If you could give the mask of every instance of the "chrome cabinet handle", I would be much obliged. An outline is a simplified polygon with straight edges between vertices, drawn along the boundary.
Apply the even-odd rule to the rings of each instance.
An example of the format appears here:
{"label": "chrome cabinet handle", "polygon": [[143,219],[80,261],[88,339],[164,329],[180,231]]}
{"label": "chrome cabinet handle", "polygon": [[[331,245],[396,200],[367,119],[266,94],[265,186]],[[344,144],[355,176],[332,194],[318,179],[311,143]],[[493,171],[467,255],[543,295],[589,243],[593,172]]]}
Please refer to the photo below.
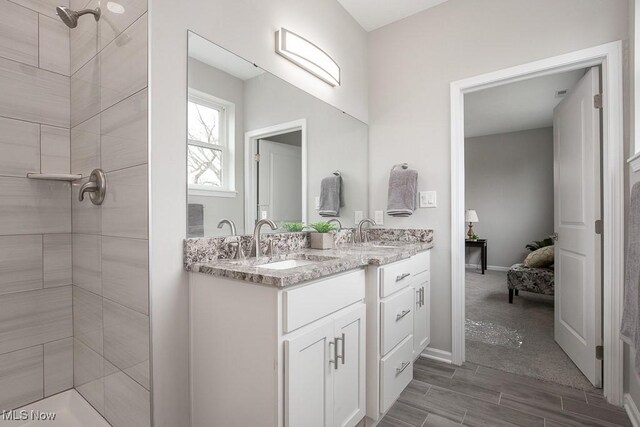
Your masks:
{"label": "chrome cabinet handle", "polygon": [[340,341],[341,343],[341,355],[337,355],[337,350],[336,353],[336,363],[338,359],[341,359],[341,364],[345,365],[345,335],[344,333],[339,337],[335,338],[336,344],[336,350],[337,348],[337,342]]}
{"label": "chrome cabinet handle", "polygon": [[410,276],[410,273],[404,273],[402,274],[397,276],[396,278],[396,282],[398,282],[404,279],[409,276]]}
{"label": "chrome cabinet handle", "polygon": [[416,305],[418,309],[420,306],[421,308],[421,301],[422,303],[421,294],[421,289],[419,289],[416,291],[417,297],[416,295],[417,301]]}
{"label": "chrome cabinet handle", "polygon": [[425,289],[423,286],[420,290],[421,298],[421,306],[424,306],[425,302],[424,296],[425,294]]}
{"label": "chrome cabinet handle", "polygon": [[337,356],[337,348],[336,344],[335,339],[329,342],[330,351],[331,353],[331,346],[333,346],[333,354],[334,358],[332,360],[330,357],[329,363],[330,365],[333,364],[336,371],[338,369]]}
{"label": "chrome cabinet handle", "polygon": [[409,361],[401,363],[403,364],[400,366],[402,367],[396,368],[396,376],[400,375],[411,363],[412,362]]}
{"label": "chrome cabinet handle", "polygon": [[396,315],[396,321],[398,321],[404,317],[408,314],[409,314],[411,310],[409,309],[405,309],[407,310],[404,310],[400,313]]}

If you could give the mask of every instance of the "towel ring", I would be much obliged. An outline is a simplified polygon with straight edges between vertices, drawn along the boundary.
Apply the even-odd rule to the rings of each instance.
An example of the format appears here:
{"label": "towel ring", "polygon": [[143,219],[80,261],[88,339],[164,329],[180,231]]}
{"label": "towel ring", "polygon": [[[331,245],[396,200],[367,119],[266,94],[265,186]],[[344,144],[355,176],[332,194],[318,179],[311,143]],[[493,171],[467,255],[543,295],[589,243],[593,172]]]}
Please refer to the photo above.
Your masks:
{"label": "towel ring", "polygon": [[402,167],[402,169],[408,169],[408,163],[400,163],[402,164],[397,164],[392,167],[392,170],[398,167]]}
{"label": "towel ring", "polygon": [[337,176],[341,176],[341,174],[339,170],[337,170],[333,172],[333,175]]}

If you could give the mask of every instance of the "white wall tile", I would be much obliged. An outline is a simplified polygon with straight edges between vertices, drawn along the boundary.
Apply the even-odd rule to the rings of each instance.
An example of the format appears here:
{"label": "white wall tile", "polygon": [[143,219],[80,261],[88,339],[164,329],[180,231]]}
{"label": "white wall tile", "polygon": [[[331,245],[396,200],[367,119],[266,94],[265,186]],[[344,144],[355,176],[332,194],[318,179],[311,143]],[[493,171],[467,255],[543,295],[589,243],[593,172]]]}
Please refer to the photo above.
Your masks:
{"label": "white wall tile", "polygon": [[64,391],[73,387],[73,337],[44,344],[44,393],[45,397]]}
{"label": "white wall tile", "polygon": [[43,398],[43,350],[41,345],[36,346],[5,354],[0,355],[0,410],[11,410],[40,399]]}
{"label": "white wall tile", "polygon": [[[70,32],[70,50],[71,72],[73,74],[88,62],[92,58],[97,55],[98,49],[98,24],[92,16],[85,16],[78,21],[78,26]],[[86,9],[95,9],[98,5],[98,0],[92,0],[75,10]],[[100,10],[106,10],[105,6]]]}
{"label": "white wall tile", "polygon": [[69,76],[70,74],[70,36],[69,29],[60,19],[52,18],[40,14],[39,21],[39,67],[48,70]]}
{"label": "white wall tile", "polygon": [[24,236],[0,236],[0,294],[30,290],[43,288],[42,259],[42,235],[26,235]]}
{"label": "white wall tile", "polygon": [[147,147],[148,143],[147,132],[147,91],[146,89],[114,105],[101,113],[101,155],[102,167],[106,172],[147,163]]}
{"label": "white wall tile", "polygon": [[147,10],[147,0],[122,0],[118,3],[123,6],[124,12],[120,13],[113,12],[107,8],[103,8],[102,17],[106,19],[101,19],[99,23],[100,27],[100,50],[101,50],[135,21]]}
{"label": "white wall tile", "polygon": [[70,173],[70,130],[66,128],[62,128],[43,125],[41,127],[41,171],[44,173]]}
{"label": "white wall tile", "polygon": [[40,149],[39,145],[40,133],[39,125],[34,123],[4,118],[0,117],[0,175],[9,175],[25,177],[28,172],[40,172]]}
{"label": "white wall tile", "polygon": [[108,173],[106,173],[108,189],[102,208],[102,235],[146,239],[148,218],[147,209],[147,166],[143,165]]}
{"label": "white wall tile", "polygon": [[99,54],[101,70],[101,90],[100,97],[103,110],[147,86],[147,15],[145,14],[111,43]]}
{"label": "white wall tile", "polygon": [[107,360],[126,373],[145,388],[149,389],[149,317],[104,298],[103,303],[104,341],[104,356]]}
{"label": "white wall tile", "polygon": [[31,291],[0,295],[0,354],[36,345],[69,337],[73,335],[72,320],[72,293],[71,286],[48,288]]}
{"label": "white wall tile", "polygon": [[100,65],[99,56],[96,56],[71,76],[71,126],[74,127],[86,120],[92,117],[100,112]]}
{"label": "white wall tile", "polygon": [[71,232],[71,207],[69,202],[70,192],[70,184],[65,182],[41,181],[24,178],[0,177],[0,235],[66,233]]}
{"label": "white wall tile", "polygon": [[103,320],[102,297],[82,289],[77,286],[73,286],[73,317],[74,337],[89,347],[94,351],[102,355],[103,351]]}
{"label": "white wall tile", "polygon": [[73,234],[73,284],[98,295],[102,295],[101,268],[101,236],[97,235]]}
{"label": "white wall tile", "polygon": [[71,129],[71,173],[89,176],[92,170],[100,167],[101,162],[100,157],[100,116],[96,115],[90,119],[76,126]]}
{"label": "white wall tile", "polygon": [[44,287],[52,287],[72,285],[72,234],[52,234],[43,236],[44,254]]}
{"label": "white wall tile", "polygon": [[34,66],[38,66],[38,14],[35,12],[20,6],[7,0],[0,0],[0,29],[0,56],[6,58]]}
{"label": "white wall tile", "polygon": [[122,372],[119,372],[105,377],[105,416],[114,427],[129,426],[145,427],[150,425],[150,399],[149,392]]}
{"label": "white wall tile", "polygon": [[69,78],[59,74],[29,66],[6,59],[0,58],[0,111],[0,116],[63,127],[69,127],[69,105],[70,99]]}
{"label": "white wall tile", "polygon": [[102,282],[103,296],[132,309],[148,315],[148,241],[135,239],[111,237],[103,236],[102,241]]}
{"label": "white wall tile", "polygon": [[56,15],[56,6],[69,6],[69,0],[12,0],[13,2],[40,13],[48,16],[54,18],[58,19]]}

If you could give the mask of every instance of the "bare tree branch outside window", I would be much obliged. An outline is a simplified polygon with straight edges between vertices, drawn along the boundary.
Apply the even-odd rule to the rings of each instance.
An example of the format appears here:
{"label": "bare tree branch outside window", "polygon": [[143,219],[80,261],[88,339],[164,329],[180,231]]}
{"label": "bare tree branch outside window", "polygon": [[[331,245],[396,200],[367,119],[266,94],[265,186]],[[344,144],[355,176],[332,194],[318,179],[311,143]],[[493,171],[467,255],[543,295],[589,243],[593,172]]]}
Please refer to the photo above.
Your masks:
{"label": "bare tree branch outside window", "polygon": [[[201,143],[201,145],[189,144],[188,149],[188,165],[189,183],[193,184],[217,187],[222,187],[223,178],[223,153],[220,147],[220,111],[194,102],[190,101],[188,107],[188,137],[190,141],[195,141]],[[211,144],[211,148],[206,146]]]}

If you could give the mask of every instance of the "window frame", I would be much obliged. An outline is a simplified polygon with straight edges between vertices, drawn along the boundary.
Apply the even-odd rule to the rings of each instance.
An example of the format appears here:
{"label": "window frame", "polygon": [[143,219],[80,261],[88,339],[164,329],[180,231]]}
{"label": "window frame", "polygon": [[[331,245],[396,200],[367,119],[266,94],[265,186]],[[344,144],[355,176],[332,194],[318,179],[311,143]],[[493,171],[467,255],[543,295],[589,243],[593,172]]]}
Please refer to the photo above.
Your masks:
{"label": "window frame", "polygon": [[235,186],[235,105],[234,103],[195,89],[189,88],[188,93],[188,103],[192,102],[205,107],[217,110],[219,113],[219,144],[213,144],[196,140],[190,139],[188,129],[188,112],[187,115],[187,151],[190,146],[194,146],[221,151],[222,155],[221,167],[222,171],[221,182],[222,186],[218,187],[206,185],[188,183],[188,194],[195,196],[222,197],[234,198],[238,195]]}

